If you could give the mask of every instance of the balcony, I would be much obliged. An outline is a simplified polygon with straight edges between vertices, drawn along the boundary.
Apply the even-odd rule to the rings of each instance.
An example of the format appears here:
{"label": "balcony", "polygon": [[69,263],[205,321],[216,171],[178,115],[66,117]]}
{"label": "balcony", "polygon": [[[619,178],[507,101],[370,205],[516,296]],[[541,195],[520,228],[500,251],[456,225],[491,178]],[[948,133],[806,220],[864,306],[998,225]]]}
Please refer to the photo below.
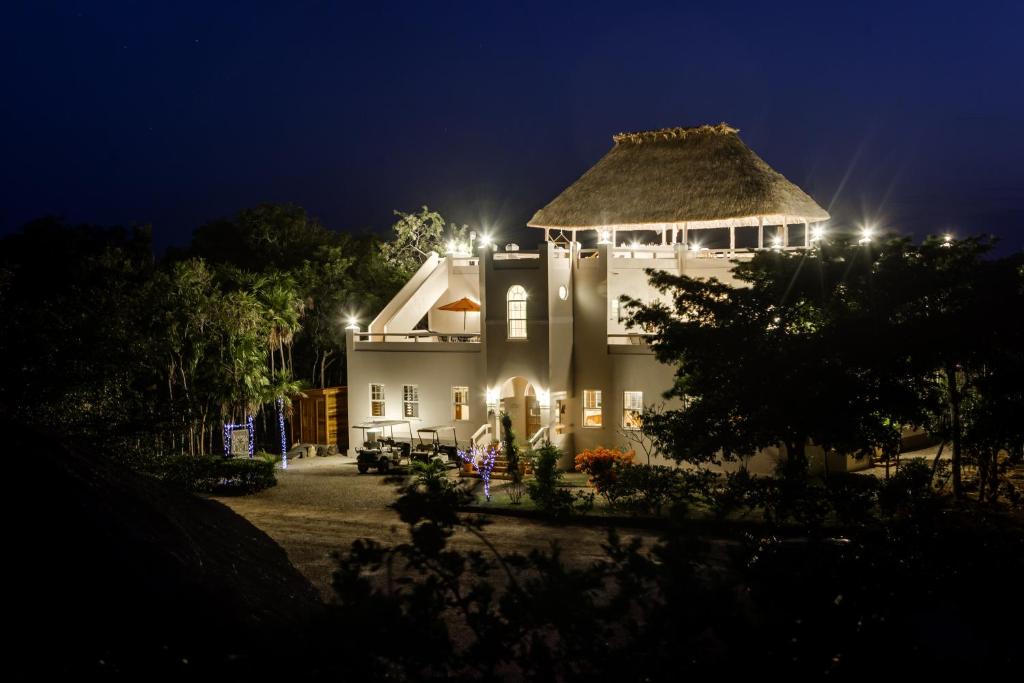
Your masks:
{"label": "balcony", "polygon": [[354,350],[425,351],[458,352],[472,352],[479,351],[481,344],[481,334],[472,332],[442,332],[426,330],[414,330],[405,332],[363,332],[351,331]]}

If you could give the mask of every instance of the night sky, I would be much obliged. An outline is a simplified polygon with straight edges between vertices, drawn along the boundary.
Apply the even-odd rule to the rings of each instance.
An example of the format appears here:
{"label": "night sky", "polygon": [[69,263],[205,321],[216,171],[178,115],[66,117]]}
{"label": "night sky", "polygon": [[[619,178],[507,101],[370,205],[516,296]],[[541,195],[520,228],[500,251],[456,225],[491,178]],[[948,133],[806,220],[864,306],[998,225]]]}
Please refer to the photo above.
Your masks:
{"label": "night sky", "polygon": [[598,3],[383,2],[354,5],[332,2],[90,2],[9,2],[0,16],[0,232],[8,233],[40,214],[58,214],[74,222],[153,225],[158,247],[185,243],[195,226],[262,201],[299,203],[334,230],[384,232],[394,210],[428,204],[448,217],[519,239],[530,216],[607,152],[615,132],[725,121],[741,129],[743,141],[832,212],[835,223],[851,225],[867,220],[905,232],[995,232],[1012,251],[1024,246],[1024,2],[1016,2]]}

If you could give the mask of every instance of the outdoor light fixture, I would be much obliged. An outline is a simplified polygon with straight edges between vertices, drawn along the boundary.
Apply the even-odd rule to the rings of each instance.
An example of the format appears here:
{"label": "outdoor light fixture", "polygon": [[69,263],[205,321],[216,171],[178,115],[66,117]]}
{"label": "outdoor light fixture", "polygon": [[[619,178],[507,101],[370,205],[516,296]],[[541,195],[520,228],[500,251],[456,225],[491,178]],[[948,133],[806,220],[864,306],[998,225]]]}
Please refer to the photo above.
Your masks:
{"label": "outdoor light fixture", "polygon": [[953,239],[953,235],[947,232],[943,237],[943,242],[942,247],[950,247],[952,243]]}
{"label": "outdoor light fixture", "polygon": [[865,226],[861,228],[861,237],[858,243],[864,244],[868,243],[873,239],[875,231],[872,226]]}
{"label": "outdoor light fixture", "polygon": [[690,252],[691,251],[696,252],[700,251],[701,248],[699,242],[695,242],[689,245]]}
{"label": "outdoor light fixture", "polygon": [[486,404],[488,408],[496,408],[498,404],[499,394],[498,390],[495,388],[487,388],[486,391]]}
{"label": "outdoor light fixture", "polygon": [[485,233],[480,236],[479,246],[483,248],[489,248],[493,244],[493,240],[489,235]]}
{"label": "outdoor light fixture", "polygon": [[354,331],[358,332],[360,328],[359,329],[358,319],[353,316],[349,316],[347,322],[345,329]]}
{"label": "outdoor light fixture", "polygon": [[775,248],[781,248],[783,241],[781,236],[776,236],[772,238],[772,246]]}
{"label": "outdoor light fixture", "polygon": [[816,242],[820,241],[824,238],[825,234],[825,228],[821,226],[815,226],[812,230],[812,241]]}
{"label": "outdoor light fixture", "polygon": [[550,408],[550,392],[545,390],[541,390],[537,389],[536,394],[537,398],[540,408],[545,409]]}
{"label": "outdoor light fixture", "polygon": [[640,244],[639,242],[634,240],[631,244],[631,249],[635,250],[639,249],[641,245]]}
{"label": "outdoor light fixture", "polygon": [[450,254],[455,253],[457,246],[455,240],[449,240],[446,245],[446,251]]}
{"label": "outdoor light fixture", "polygon": [[600,238],[599,243],[606,244],[610,243],[611,239],[611,234],[609,230],[602,230],[600,233]]}

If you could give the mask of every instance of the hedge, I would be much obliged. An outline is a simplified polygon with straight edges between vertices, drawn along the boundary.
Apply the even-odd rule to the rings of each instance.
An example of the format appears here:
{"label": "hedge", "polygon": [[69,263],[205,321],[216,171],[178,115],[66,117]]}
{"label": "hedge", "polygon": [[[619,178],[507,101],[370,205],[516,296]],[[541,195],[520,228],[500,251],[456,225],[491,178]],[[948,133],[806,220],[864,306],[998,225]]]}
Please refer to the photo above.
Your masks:
{"label": "hedge", "polygon": [[160,478],[173,485],[190,491],[222,495],[240,495],[254,493],[276,485],[273,462],[259,458],[225,458],[217,456],[183,456],[170,459],[161,466]]}

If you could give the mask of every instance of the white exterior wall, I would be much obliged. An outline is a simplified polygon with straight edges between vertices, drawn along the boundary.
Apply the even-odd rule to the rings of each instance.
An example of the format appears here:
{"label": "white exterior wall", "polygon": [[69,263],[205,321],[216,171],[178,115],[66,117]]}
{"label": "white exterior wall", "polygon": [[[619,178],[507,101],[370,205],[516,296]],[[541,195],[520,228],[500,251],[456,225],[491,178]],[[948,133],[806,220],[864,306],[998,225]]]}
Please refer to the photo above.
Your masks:
{"label": "white exterior wall", "polygon": [[[498,253],[480,250],[480,258],[452,257],[440,259],[429,274],[417,274],[422,284],[413,292],[404,291],[384,310],[395,314],[392,320],[375,319],[371,331],[405,332],[425,314],[433,332],[463,332],[463,314],[440,311],[436,307],[464,297],[481,302],[481,313],[467,315],[466,332],[480,332],[479,341],[449,343],[431,339],[380,341],[379,337],[365,337],[360,341],[349,331],[347,342],[349,425],[369,421],[369,383],[385,384],[387,419],[402,419],[402,385],[415,384],[419,386],[420,416],[412,428],[452,423],[452,386],[470,386],[470,420],[455,423],[461,445],[485,423],[497,427],[494,406],[505,385],[509,407],[515,406],[517,435],[523,442],[532,435],[523,432],[523,388],[549,400],[541,403],[541,424],[550,428],[548,437],[565,451],[567,466],[578,451],[596,446],[629,447],[622,425],[625,391],[642,391],[644,406],[661,404],[673,381],[673,370],[657,362],[649,346],[623,337],[630,331],[615,318],[611,302],[622,294],[649,302],[662,296],[649,285],[644,268],[658,268],[695,277],[714,277],[733,285],[730,259],[688,252],[682,244],[634,251],[600,244],[597,250],[561,249],[546,242],[534,252]],[[527,339],[507,339],[506,295],[515,284],[527,290]],[[583,427],[583,390],[602,391],[602,427]],[[753,473],[770,473],[779,457],[778,449],[768,449],[747,462]],[[353,449],[361,443],[358,430],[349,430]],[[560,399],[566,408],[560,422],[554,408]],[[559,286],[566,286],[566,299],[559,298]],[[486,405],[489,391],[495,403]],[[839,461],[831,468],[844,469]]]}

